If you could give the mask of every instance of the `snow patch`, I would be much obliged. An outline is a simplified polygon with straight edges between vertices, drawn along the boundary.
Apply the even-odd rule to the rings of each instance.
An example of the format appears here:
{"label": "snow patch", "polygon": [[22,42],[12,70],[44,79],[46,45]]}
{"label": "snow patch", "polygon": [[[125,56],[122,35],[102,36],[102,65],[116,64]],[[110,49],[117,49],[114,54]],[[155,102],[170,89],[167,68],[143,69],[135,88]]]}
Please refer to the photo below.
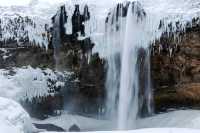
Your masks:
{"label": "snow patch", "polygon": [[[0,132],[6,130],[4,129],[9,129],[5,131],[11,133],[31,133],[34,129],[34,128],[31,123],[31,120],[27,112],[17,103],[9,99],[4,98],[0,97],[0,128]],[[5,123],[1,123],[2,121]]]}
{"label": "snow patch", "polygon": [[[161,129],[163,128],[159,128],[157,129],[144,129],[138,130],[122,131],[109,131],[93,132],[89,132],[92,133],[199,133],[200,131],[200,130],[189,129],[185,129],[171,128],[165,128]],[[51,133],[49,132],[42,132],[45,133]],[[57,133],[55,132],[50,132],[53,133]],[[82,132],[85,133],[89,133],[87,132]]]}

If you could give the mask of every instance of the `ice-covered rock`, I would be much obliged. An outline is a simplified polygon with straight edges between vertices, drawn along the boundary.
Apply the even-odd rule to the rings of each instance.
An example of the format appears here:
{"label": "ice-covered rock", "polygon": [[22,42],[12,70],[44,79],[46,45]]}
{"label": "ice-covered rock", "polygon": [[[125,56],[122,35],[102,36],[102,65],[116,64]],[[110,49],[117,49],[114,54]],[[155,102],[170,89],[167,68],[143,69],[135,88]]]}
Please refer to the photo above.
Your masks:
{"label": "ice-covered rock", "polygon": [[64,86],[64,82],[62,82],[58,80],[58,76],[50,69],[43,70],[38,68],[35,69],[29,66],[29,67],[18,68],[14,68],[12,71],[0,69],[0,83],[1,81],[0,88],[1,88],[0,92],[0,96],[14,99],[18,101],[23,101],[27,100],[31,101],[33,98],[46,97],[52,95],[52,96],[56,93],[55,88],[60,88],[58,87]]}

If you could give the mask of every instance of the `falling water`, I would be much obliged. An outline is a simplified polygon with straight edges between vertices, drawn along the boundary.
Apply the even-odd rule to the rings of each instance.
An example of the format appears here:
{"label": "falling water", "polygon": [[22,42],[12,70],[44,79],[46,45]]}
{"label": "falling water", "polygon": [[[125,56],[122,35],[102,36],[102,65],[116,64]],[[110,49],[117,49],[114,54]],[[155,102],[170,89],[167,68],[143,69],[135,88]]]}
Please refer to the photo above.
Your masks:
{"label": "falling water", "polygon": [[65,10],[65,6],[61,6],[57,13],[56,14],[52,19],[53,26],[52,37],[53,35],[52,42],[52,43],[54,51],[55,68],[58,70],[62,69],[60,67],[60,50],[62,46],[61,41],[66,31],[65,27],[64,26],[67,21],[66,11]]}
{"label": "falling water", "polygon": [[[150,80],[150,63],[149,59],[150,57],[150,53],[148,48],[150,41],[150,37],[145,30],[147,25],[147,21],[146,14],[138,2],[133,2],[131,3],[127,2],[119,5],[115,8],[113,12],[109,14],[106,26],[106,32],[107,40],[106,38],[107,46],[107,50],[112,50],[111,54],[107,58],[108,62],[108,66],[107,79],[106,86],[108,90],[107,97],[107,108],[109,113],[111,117],[116,118],[117,115],[117,121],[118,121],[117,125],[118,129],[127,129],[134,128],[135,121],[140,113],[145,109],[146,114],[152,114],[152,94]],[[141,73],[145,71],[145,75]]]}
{"label": "falling water", "polygon": [[143,19],[145,19],[146,13],[145,13],[137,2],[135,2],[130,5],[129,4],[126,23],[124,45],[123,43],[122,59],[120,83],[119,97],[118,116],[118,128],[121,129],[125,129],[135,125],[131,125],[136,123],[133,121],[136,120],[139,108],[138,103],[139,105],[139,75],[137,65],[138,54],[139,48],[143,48],[147,46],[146,42],[142,40],[140,36],[141,36],[144,31],[143,26],[144,26]]}
{"label": "falling water", "polygon": [[60,58],[59,56],[61,44],[61,40],[60,29],[60,9],[55,16],[53,18],[53,31],[52,35],[53,35],[52,43],[54,50],[54,54],[55,66],[56,64],[55,68],[58,69],[59,69],[59,61],[60,63],[59,58]]}

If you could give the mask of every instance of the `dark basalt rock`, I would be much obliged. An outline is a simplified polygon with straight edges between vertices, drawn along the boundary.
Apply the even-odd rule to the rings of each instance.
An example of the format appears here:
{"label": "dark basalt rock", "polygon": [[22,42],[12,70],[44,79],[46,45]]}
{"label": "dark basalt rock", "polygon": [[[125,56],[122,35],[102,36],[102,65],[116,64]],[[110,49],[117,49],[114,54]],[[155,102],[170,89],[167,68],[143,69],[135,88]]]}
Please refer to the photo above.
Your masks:
{"label": "dark basalt rock", "polygon": [[[54,67],[53,51],[49,50],[47,51],[43,49],[36,47],[32,47],[33,46],[29,47],[25,47],[9,48],[4,48],[7,52],[0,52],[0,68],[6,68],[8,69],[14,67],[18,67],[27,66],[29,65],[33,67],[48,68],[49,68],[53,69]],[[1,48],[0,50],[1,51]]]}
{"label": "dark basalt rock", "polygon": [[[59,29],[60,38],[62,38],[66,33],[66,31],[65,26],[64,26],[67,21],[67,17],[68,19],[67,14],[67,13],[65,9],[65,6],[64,5],[60,7],[60,9],[56,15],[52,17],[52,22],[53,24],[57,22],[60,24],[57,24]],[[60,16],[57,18],[60,20],[56,20],[56,16]],[[54,26],[53,28],[55,28]]]}
{"label": "dark basalt rock", "polygon": [[82,36],[83,35],[84,37],[85,33],[85,27],[83,22],[84,22],[90,19],[90,15],[89,10],[87,5],[86,4],[84,8],[84,12],[85,13],[81,14],[79,9],[79,5],[75,5],[75,8],[72,18],[71,22],[72,20],[72,32],[75,37],[77,37],[77,33],[80,32]]}
{"label": "dark basalt rock", "polygon": [[139,114],[137,114],[141,117],[144,117],[152,115],[153,111],[153,109],[148,107],[148,104],[150,104],[150,106],[153,106],[153,97],[149,97],[150,93],[152,88],[150,78],[150,61],[149,63],[150,56],[150,52],[149,54],[148,49],[140,48],[138,51],[137,68],[139,76]]}
{"label": "dark basalt rock", "polygon": [[69,128],[69,132],[80,132],[80,128],[75,124],[73,125]]}
{"label": "dark basalt rock", "polygon": [[62,128],[52,124],[41,124],[33,123],[36,128],[39,129],[43,129],[47,131],[53,131],[60,132],[64,132],[66,131]]}

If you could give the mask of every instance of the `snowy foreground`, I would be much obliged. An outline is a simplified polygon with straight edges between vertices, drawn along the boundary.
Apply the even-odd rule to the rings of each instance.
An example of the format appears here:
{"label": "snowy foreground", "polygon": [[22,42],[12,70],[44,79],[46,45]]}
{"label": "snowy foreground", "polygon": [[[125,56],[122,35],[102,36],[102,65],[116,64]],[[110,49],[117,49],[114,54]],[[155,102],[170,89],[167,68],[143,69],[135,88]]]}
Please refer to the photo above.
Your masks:
{"label": "snowy foreground", "polygon": [[[200,130],[189,129],[185,129],[171,128],[159,128],[155,129],[157,128],[153,129],[154,128],[150,129],[144,129],[138,130],[122,131],[109,131],[93,132],[89,132],[92,133],[199,133],[200,131]],[[42,132],[45,133],[51,133],[49,132]],[[57,133],[55,132],[50,132],[53,133]]]}
{"label": "snowy foreground", "polygon": [[[94,132],[101,133],[200,133],[200,119],[200,111],[196,111],[190,110],[192,111],[176,111],[169,113],[158,115],[145,119],[143,119],[137,122],[137,128],[142,128],[137,130],[123,131],[94,131],[95,129],[98,130],[98,128],[102,130],[108,130],[110,129],[106,129],[106,125],[112,125],[110,121],[102,121],[84,117],[76,115],[63,114],[63,115],[56,117],[52,117],[43,121],[40,121],[34,120],[34,122],[39,123],[51,123],[60,126],[66,130],[73,124],[77,124],[81,129],[81,131],[92,130],[91,126],[92,128],[93,126],[93,132],[89,132],[92,133],[96,133]],[[13,133],[30,133],[42,131],[42,130],[40,130],[35,129],[31,123],[33,121],[20,105],[14,101],[9,99],[3,98],[0,97],[0,133],[6,133],[4,132]],[[39,133],[51,133],[43,131]],[[52,133],[57,133],[55,132],[51,132]],[[164,128],[167,127],[169,128]]]}
{"label": "snowy foreground", "polygon": [[30,133],[34,131],[34,127],[32,125],[31,120],[28,114],[19,104],[14,101],[9,99],[3,98],[0,97],[0,133],[6,133],[4,132],[11,133]]}
{"label": "snowy foreground", "polygon": [[[183,128],[196,129],[200,129],[200,111],[194,110],[181,110],[179,111],[175,111],[158,115],[156,115],[152,117],[137,120],[136,124],[136,128],[138,129],[149,128]],[[104,130],[108,131],[116,129],[117,128],[113,127],[115,125],[115,121],[102,120],[98,120],[81,116],[68,114],[64,112],[61,116],[53,117],[51,117],[47,119],[42,121],[33,119],[32,121],[33,123],[44,124],[53,124],[62,128],[67,131],[72,125],[76,124],[81,130],[82,131],[96,131],[96,130],[100,131]]]}

